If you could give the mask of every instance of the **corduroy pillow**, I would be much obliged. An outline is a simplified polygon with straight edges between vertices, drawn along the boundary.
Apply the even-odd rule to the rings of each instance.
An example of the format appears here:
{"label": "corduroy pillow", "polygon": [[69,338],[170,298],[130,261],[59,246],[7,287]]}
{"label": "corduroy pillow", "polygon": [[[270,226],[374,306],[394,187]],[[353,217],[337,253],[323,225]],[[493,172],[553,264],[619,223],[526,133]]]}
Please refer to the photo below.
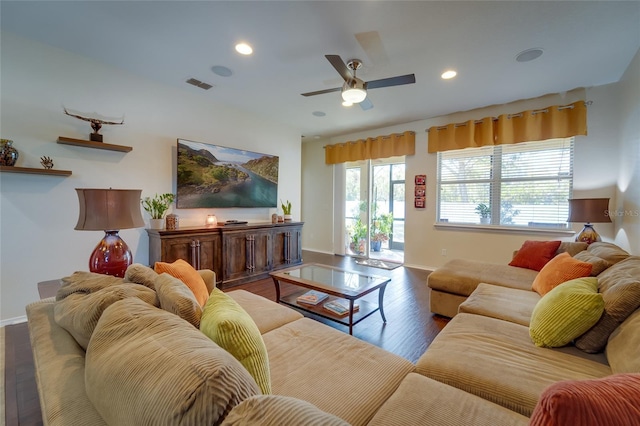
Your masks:
{"label": "corduroy pillow", "polygon": [[625,426],[640,425],[640,374],[618,374],[599,379],[583,380],[571,380],[556,382],[545,389],[541,395],[530,419],[529,426],[564,426],[569,425],[592,426],[614,425]]}
{"label": "corduroy pillow", "polygon": [[589,276],[592,269],[592,264],[574,259],[567,253],[561,253],[548,262],[537,275],[532,284],[532,289],[542,296],[546,294],[551,290],[560,284],[570,280]]}
{"label": "corduroy pillow", "polygon": [[253,379],[237,360],[185,321],[166,311],[151,306],[136,299],[129,298],[115,303],[105,310],[94,332],[86,353],[85,374],[85,384],[87,396],[107,425],[218,425],[232,408],[248,397],[259,394],[259,388]]}
{"label": "corduroy pillow", "polygon": [[256,324],[246,311],[233,299],[215,287],[212,292],[203,310],[200,326],[200,330],[213,341],[233,355],[247,370],[253,377],[264,394],[271,394],[270,371],[266,347]]}
{"label": "corduroy pillow", "polygon": [[202,312],[202,307],[200,306],[193,293],[182,281],[166,273],[162,273],[156,277],[154,284],[161,308],[177,315],[199,329]]}
{"label": "corduroy pillow", "polygon": [[159,274],[165,272],[177,278],[187,285],[194,294],[200,306],[204,306],[208,298],[209,294],[205,283],[203,279],[200,275],[189,263],[182,259],[179,259],[172,263],[160,262],[156,262],[153,269]]}
{"label": "corduroy pillow", "polygon": [[259,395],[248,398],[234,408],[220,426],[251,426],[255,425],[266,426],[296,425],[315,426],[350,426],[347,422],[333,415],[321,410],[311,403],[293,397],[270,395]]}
{"label": "corduroy pillow", "polygon": [[538,241],[526,240],[508,265],[540,271],[544,266],[548,262],[555,256],[556,252],[562,241]]}
{"label": "corduroy pillow", "polygon": [[530,336],[535,345],[541,347],[559,347],[564,346],[590,329],[599,319],[604,309],[604,302],[601,295],[597,291],[597,279],[593,277],[587,277],[569,281],[560,285],[553,289],[539,300],[532,313],[529,329]]}
{"label": "corduroy pillow", "polygon": [[124,282],[128,282],[140,284],[152,289],[155,291],[154,282],[158,275],[153,269],[147,266],[140,264],[135,263],[129,266],[126,270],[124,278]]}

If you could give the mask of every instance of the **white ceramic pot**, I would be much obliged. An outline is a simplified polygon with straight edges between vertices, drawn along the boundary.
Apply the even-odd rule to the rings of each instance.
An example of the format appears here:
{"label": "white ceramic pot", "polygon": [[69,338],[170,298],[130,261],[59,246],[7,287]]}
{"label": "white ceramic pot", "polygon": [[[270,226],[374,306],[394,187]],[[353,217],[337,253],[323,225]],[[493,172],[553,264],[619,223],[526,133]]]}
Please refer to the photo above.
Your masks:
{"label": "white ceramic pot", "polygon": [[292,221],[292,215],[284,215],[284,220],[285,222],[289,222]]}
{"label": "white ceramic pot", "polygon": [[165,219],[150,219],[150,229],[159,230],[163,229],[165,221],[163,220]]}

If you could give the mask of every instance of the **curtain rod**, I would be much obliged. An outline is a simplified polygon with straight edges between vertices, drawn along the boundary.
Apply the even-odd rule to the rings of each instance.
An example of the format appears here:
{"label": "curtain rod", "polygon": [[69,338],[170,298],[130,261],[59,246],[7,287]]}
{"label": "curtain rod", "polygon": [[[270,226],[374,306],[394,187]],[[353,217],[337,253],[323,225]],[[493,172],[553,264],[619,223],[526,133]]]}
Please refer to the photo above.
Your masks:
{"label": "curtain rod", "polygon": [[[540,110],[533,110],[532,114],[544,113],[548,112],[548,107]],[[509,119],[515,117],[521,117],[523,113],[521,111],[520,113],[510,114],[506,115]],[[575,107],[572,105],[566,105],[564,106],[559,106],[558,110],[568,109],[572,109]],[[454,128],[466,126],[468,122],[463,122],[461,123],[455,123]],[[585,105],[589,106],[593,104],[593,101],[584,101]],[[440,126],[435,128],[437,130],[442,130],[447,128],[447,126]],[[479,124],[483,122],[483,120],[475,120],[473,124]],[[492,117],[492,122],[496,122],[500,119],[496,117]],[[428,133],[429,129],[428,128],[424,130]]]}

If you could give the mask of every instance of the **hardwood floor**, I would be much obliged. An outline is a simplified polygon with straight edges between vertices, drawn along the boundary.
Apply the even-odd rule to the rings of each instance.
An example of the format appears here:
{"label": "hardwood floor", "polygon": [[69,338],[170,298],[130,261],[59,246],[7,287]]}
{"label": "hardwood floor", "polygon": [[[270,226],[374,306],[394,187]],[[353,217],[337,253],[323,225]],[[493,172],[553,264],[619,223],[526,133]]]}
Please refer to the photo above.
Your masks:
{"label": "hardwood floor", "polygon": [[[378,346],[414,362],[421,356],[435,337],[448,321],[446,318],[432,315],[429,310],[429,295],[426,285],[427,271],[401,267],[391,270],[387,270],[358,265],[352,258],[305,251],[303,257],[305,263],[321,263],[351,270],[365,272],[375,275],[387,276],[391,278],[385,294],[384,305],[387,324],[383,323],[380,315],[376,313],[354,326],[353,336]],[[5,327],[5,418],[7,426],[21,425],[26,426],[43,425],[34,373],[33,360],[27,324],[21,323]],[[271,278],[234,287],[227,290],[244,289],[263,296],[271,300],[275,300],[275,287]],[[330,326],[348,332],[347,327],[321,318],[315,318]],[[283,294],[292,291],[296,288],[283,286]],[[365,297],[377,301],[377,292]],[[56,294],[53,287],[50,294],[40,294],[43,298]]]}

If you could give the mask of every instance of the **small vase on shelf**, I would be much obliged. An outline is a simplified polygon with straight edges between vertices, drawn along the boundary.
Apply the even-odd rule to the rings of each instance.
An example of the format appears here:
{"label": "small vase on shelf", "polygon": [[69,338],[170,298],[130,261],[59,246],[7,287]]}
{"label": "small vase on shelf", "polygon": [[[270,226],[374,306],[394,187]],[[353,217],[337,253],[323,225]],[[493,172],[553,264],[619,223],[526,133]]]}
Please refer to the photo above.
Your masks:
{"label": "small vase on shelf", "polygon": [[18,152],[12,145],[14,141],[7,139],[0,139],[0,165],[5,166],[14,166],[19,156]]}
{"label": "small vase on shelf", "polygon": [[150,229],[158,230],[162,230],[164,227],[165,220],[163,219],[150,219]]}

